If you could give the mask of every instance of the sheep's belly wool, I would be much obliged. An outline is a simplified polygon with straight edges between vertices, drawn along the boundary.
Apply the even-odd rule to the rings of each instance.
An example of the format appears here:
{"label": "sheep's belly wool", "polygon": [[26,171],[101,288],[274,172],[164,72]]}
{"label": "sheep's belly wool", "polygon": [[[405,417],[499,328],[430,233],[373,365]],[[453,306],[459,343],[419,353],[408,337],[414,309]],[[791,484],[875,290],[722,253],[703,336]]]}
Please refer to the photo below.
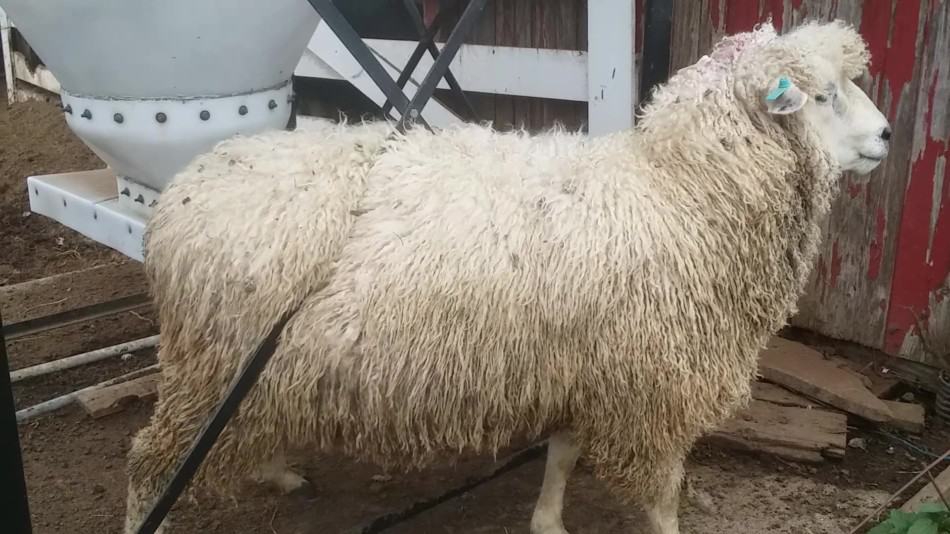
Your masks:
{"label": "sheep's belly wool", "polygon": [[747,397],[753,357],[763,339],[750,339],[735,309],[721,309],[719,301],[741,290],[722,251],[704,258],[707,243],[693,234],[709,222],[678,213],[675,201],[653,188],[664,179],[630,166],[634,158],[610,161],[626,138],[591,141],[580,135],[497,135],[475,125],[434,135],[417,130],[380,148],[388,131],[384,125],[339,127],[305,121],[299,131],[228,142],[199,160],[166,192],[149,232],[147,266],[156,288],[163,329],[164,395],[223,386],[272,321],[293,304],[303,302],[303,309],[290,323],[278,350],[235,422],[244,443],[219,446],[222,455],[235,446],[229,463],[240,462],[240,449],[268,451],[290,448],[338,449],[388,465],[421,465],[439,452],[497,450],[517,434],[535,436],[558,426],[571,426],[603,467],[624,463],[682,456],[699,432],[718,422]]}

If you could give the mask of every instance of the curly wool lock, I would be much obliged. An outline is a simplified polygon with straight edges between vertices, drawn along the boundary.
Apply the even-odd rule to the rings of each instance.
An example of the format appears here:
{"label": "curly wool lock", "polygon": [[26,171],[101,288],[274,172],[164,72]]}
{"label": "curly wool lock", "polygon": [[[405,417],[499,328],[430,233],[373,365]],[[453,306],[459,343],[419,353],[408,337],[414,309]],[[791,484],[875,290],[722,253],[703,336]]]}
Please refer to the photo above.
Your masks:
{"label": "curly wool lock", "polygon": [[146,265],[160,315],[162,382],[153,421],[135,438],[130,458],[130,518],[160,490],[238,368],[277,316],[300,302],[304,305],[288,326],[274,356],[195,480],[223,492],[270,459],[294,452],[341,452],[389,467],[413,468],[458,451],[494,452],[517,437],[535,438],[567,428],[596,473],[627,499],[656,500],[697,438],[719,425],[748,400],[759,351],[793,311],[816,252],[820,225],[836,186],[838,168],[801,120],[766,115],[761,98],[775,76],[788,75],[805,91],[818,89],[806,61],[818,34],[827,36],[841,72],[861,71],[867,59],[860,36],[835,25],[812,25],[780,42],[768,25],[724,41],[709,57],[673,76],[655,95],[636,130],[595,138],[557,130],[535,136],[464,124],[434,134],[418,129],[391,139],[386,124],[338,125],[302,119],[297,130],[229,140],[197,159],[167,189],[148,228]]}

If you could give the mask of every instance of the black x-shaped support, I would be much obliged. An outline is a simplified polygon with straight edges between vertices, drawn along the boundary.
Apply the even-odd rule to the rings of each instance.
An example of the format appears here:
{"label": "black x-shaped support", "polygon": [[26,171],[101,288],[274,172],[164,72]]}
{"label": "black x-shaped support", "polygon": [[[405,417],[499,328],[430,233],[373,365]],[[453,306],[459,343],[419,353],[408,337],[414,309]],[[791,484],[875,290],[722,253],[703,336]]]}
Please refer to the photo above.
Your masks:
{"label": "black x-shaped support", "polygon": [[[386,98],[383,108],[385,115],[394,108],[401,114],[396,128],[402,132],[409,124],[417,122],[431,129],[421,116],[421,111],[431,98],[441,79],[445,78],[453,93],[462,100],[471,119],[477,119],[474,109],[449,68],[463,41],[476,23],[487,4],[487,0],[471,0],[440,52],[433,40],[449,12],[441,9],[430,28],[426,27],[414,0],[403,0],[420,40],[409,61],[396,81],[391,78],[374,54],[346,20],[331,0],[308,0],[325,22],[364,69]],[[426,51],[433,57],[434,63],[410,101],[402,91]]]}
{"label": "black x-shaped support", "polygon": [[[312,6],[353,55],[388,99],[382,108],[387,114],[394,106],[401,114],[397,127],[400,132],[413,123],[418,122],[431,129],[419,114],[433,94],[440,80],[444,77],[452,90],[461,97],[473,119],[475,113],[456,80],[449,70],[449,66],[459,49],[465,36],[473,28],[488,0],[471,0],[440,52],[432,40],[442,23],[444,14],[440,12],[430,28],[426,28],[413,0],[404,0],[419,35],[420,41],[398,80],[394,81],[331,0],[309,0]],[[138,530],[136,534],[153,534],[194,476],[226,425],[276,350],[279,337],[288,321],[296,314],[298,308],[289,311],[279,318],[236,376],[214,413],[176,470],[164,491],[155,502]],[[411,100],[406,97],[402,90],[426,50],[433,56],[434,63]]]}

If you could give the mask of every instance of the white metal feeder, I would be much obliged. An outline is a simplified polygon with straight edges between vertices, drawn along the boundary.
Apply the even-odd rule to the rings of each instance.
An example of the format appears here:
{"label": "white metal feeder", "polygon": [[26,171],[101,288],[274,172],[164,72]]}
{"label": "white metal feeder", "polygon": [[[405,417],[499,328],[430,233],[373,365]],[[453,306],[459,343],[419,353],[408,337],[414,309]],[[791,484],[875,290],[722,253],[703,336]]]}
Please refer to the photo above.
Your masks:
{"label": "white metal feeder", "polygon": [[229,136],[285,127],[292,111],[292,74],[320,19],[306,0],[163,0],[0,0],[3,8],[60,83],[64,116],[71,130],[107,164],[109,169],[28,177],[31,209],[136,259],[142,260],[142,233],[154,202],[175,174],[193,158]]}

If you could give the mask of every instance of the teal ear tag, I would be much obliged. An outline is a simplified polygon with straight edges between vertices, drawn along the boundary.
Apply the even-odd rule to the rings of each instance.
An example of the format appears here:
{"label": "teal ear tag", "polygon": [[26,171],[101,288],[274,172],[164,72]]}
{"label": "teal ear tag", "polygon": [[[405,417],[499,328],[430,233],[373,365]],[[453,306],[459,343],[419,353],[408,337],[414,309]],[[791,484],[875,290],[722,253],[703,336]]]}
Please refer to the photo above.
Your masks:
{"label": "teal ear tag", "polygon": [[775,101],[780,97],[791,87],[791,83],[789,79],[783,76],[779,81],[778,87],[769,93],[766,98],[769,101]]}

